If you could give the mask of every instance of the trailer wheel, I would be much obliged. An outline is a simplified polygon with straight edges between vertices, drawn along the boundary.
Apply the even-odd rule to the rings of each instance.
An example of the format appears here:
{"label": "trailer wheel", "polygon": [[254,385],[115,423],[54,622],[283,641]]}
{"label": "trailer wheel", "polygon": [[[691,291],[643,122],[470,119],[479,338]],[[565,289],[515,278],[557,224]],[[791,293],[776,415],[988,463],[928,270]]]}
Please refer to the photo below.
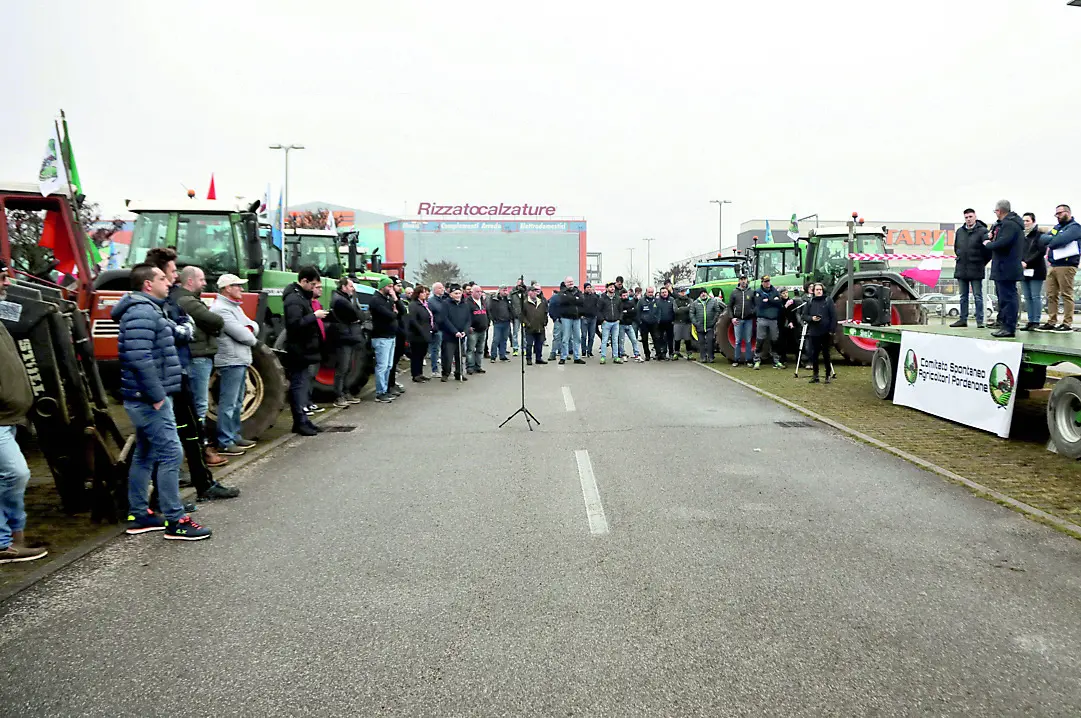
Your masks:
{"label": "trailer wheel", "polygon": [[[851,363],[866,366],[870,365],[877,345],[875,340],[845,335],[840,322],[846,316],[848,299],[850,288],[846,286],[835,297],[835,311],[839,321],[834,336],[834,344],[845,359]],[[921,309],[918,305],[891,305],[891,325],[908,324],[921,324]],[[911,298],[904,289],[893,282],[889,282],[892,300],[906,300]],[[853,307],[853,320],[857,322],[862,321],[862,305],[856,303]],[[862,291],[862,284],[855,284],[857,295]],[[865,279],[864,282],[871,282],[874,280]]]}
{"label": "trailer wheel", "polygon": [[892,399],[894,394],[897,367],[899,355],[899,348],[892,344],[885,347],[881,346],[877,347],[873,355],[871,364],[872,384],[874,392],[879,399],[886,400]]}
{"label": "trailer wheel", "polygon": [[1047,405],[1047,423],[1051,438],[1058,453],[1071,459],[1081,458],[1081,380],[1075,377],[1066,377],[1058,381],[1052,390]]}
{"label": "trailer wheel", "polygon": [[[271,428],[285,407],[288,382],[284,372],[273,351],[263,343],[259,343],[252,347],[252,363],[247,370],[245,399],[241,414],[242,432],[246,438],[256,438]],[[217,422],[217,372],[211,378],[209,395],[208,420]]]}

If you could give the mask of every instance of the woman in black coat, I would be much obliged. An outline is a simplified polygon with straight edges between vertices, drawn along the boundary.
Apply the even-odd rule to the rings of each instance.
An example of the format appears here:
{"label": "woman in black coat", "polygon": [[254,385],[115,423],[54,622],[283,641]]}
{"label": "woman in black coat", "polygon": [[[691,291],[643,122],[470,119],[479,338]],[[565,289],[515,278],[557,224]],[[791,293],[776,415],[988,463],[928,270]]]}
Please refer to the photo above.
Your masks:
{"label": "woman in black coat", "polygon": [[417,382],[425,382],[429,380],[423,373],[423,364],[433,335],[434,323],[431,311],[428,305],[429,289],[423,285],[416,285],[413,289],[413,296],[409,305],[407,331],[410,354],[412,381]]}
{"label": "woman in black coat", "polygon": [[1024,237],[1022,259],[1023,279],[1021,285],[1028,312],[1028,323],[1020,330],[1025,331],[1034,331],[1040,324],[1043,305],[1043,285],[1047,275],[1047,266],[1045,258],[1046,247],[1040,241],[1041,234],[1033,213],[1025,213],[1022,218],[1026,233]]}
{"label": "woman in black coat", "polygon": [[837,325],[834,303],[825,293],[824,285],[819,282],[811,286],[812,297],[803,307],[802,312],[803,321],[807,328],[807,338],[809,342],[812,358],[813,376],[809,383],[819,383],[819,355],[821,355],[826,368],[825,382],[829,384],[834,374],[833,367],[829,356],[831,339]]}

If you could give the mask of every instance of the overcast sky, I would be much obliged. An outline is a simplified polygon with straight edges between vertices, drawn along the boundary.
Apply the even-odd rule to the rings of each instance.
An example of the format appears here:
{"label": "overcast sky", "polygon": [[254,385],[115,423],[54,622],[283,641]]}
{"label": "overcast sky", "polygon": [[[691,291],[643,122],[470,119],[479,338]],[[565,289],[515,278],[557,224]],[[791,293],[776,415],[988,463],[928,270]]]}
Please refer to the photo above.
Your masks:
{"label": "overcast sky", "polygon": [[733,242],[741,221],[799,213],[841,218],[856,210],[871,220],[960,221],[960,210],[972,204],[986,219],[1000,196],[1048,221],[1057,202],[1081,202],[1081,11],[1062,0],[784,0],[641,3],[550,0],[541,4],[483,0],[374,2],[190,0],[181,3],[55,0],[5,3],[0,65],[7,68],[0,115],[0,178],[33,182],[51,121],[61,106],[67,112],[83,184],[91,199],[116,212],[125,198],[181,196],[184,184],[204,195],[212,171],[220,197],[261,196],[267,182],[281,184],[282,156],[266,148],[271,142],[304,143],[308,149],[294,154],[289,180],[293,202],[321,200],[392,214],[413,213],[418,202],[555,204],[560,215],[588,218],[590,250],[603,252],[606,279],[626,269],[631,246],[640,275],[645,270],[645,237],[653,237],[653,267],[717,247],[717,207],[708,200],[726,198],[725,235]]}

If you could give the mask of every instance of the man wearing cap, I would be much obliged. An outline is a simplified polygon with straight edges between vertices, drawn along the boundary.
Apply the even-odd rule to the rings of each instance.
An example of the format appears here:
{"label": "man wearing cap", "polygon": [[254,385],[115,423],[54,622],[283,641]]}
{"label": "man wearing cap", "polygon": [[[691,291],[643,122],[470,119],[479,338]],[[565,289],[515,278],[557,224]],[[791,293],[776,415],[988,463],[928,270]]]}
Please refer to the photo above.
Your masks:
{"label": "man wearing cap", "polygon": [[528,365],[535,363],[542,366],[547,363],[543,358],[543,348],[548,320],[548,303],[540,293],[538,286],[534,285],[529,287],[526,298],[523,303],[522,314],[521,318],[523,327],[525,360]]}
{"label": "man wearing cap", "polygon": [[498,293],[489,300],[488,314],[493,326],[493,335],[490,356],[493,364],[497,357],[502,361],[509,361],[507,353],[507,345],[511,330],[514,315],[509,287],[505,285],[500,285]]}
{"label": "man wearing cap", "polygon": [[609,283],[603,296],[599,311],[602,324],[600,355],[600,363],[605,365],[607,349],[610,343],[614,363],[621,363],[622,360],[618,349],[619,343],[619,328],[622,315],[622,300],[616,293],[616,287],[614,283]]}
{"label": "man wearing cap", "polygon": [[258,325],[244,314],[242,307],[242,295],[247,281],[232,274],[223,274],[217,280],[218,294],[209,310],[222,319],[223,325],[214,362],[218,375],[219,393],[217,427],[217,442],[221,452],[226,455],[237,455],[254,446],[254,442],[245,439],[241,433],[241,417],[246,389],[246,372],[252,361],[252,348],[257,342]]}

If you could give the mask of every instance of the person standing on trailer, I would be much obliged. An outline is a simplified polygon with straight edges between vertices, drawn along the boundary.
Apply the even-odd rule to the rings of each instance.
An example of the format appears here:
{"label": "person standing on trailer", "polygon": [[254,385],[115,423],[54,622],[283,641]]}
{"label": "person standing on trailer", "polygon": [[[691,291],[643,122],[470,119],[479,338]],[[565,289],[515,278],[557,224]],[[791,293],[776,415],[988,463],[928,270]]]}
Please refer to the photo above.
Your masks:
{"label": "person standing on trailer", "polygon": [[[1041,236],[1041,241],[1048,250],[1048,259],[1051,266],[1046,285],[1049,320],[1040,327],[1040,331],[1071,332],[1075,306],[1074,295],[1074,281],[1081,257],[1076,250],[1081,244],[1081,227],[1072,216],[1072,211],[1068,205],[1062,204],[1056,207],[1056,217],[1058,222],[1052,230]],[[1063,305],[1063,320],[1061,324],[1057,324],[1058,311],[1060,298]]]}
{"label": "person standing on trailer", "polygon": [[1022,264],[1023,274],[1022,287],[1028,315],[1028,321],[1020,331],[1033,331],[1039,329],[1042,310],[1042,287],[1047,275],[1047,266],[1044,256],[1045,248],[1041,241],[1041,234],[1033,213],[1024,213],[1023,218],[1025,233]]}
{"label": "person standing on trailer", "polygon": [[964,225],[956,230],[954,249],[956,257],[955,262],[954,276],[958,283],[960,297],[959,318],[950,326],[955,327],[967,327],[969,306],[969,291],[971,290],[975,303],[976,319],[977,327],[983,328],[985,321],[983,290],[986,268],[991,255],[984,245],[988,231],[987,225],[976,217],[975,209],[964,209]]}
{"label": "person standing on trailer", "polygon": [[992,336],[998,338],[1009,338],[1015,336],[1018,313],[1018,302],[1017,283],[1023,279],[1021,260],[1023,247],[1024,229],[1021,219],[1011,208],[1010,202],[1003,199],[996,202],[995,213],[998,219],[991,231],[991,238],[985,241],[985,246],[992,252],[991,279],[994,280],[999,304],[998,327]]}

